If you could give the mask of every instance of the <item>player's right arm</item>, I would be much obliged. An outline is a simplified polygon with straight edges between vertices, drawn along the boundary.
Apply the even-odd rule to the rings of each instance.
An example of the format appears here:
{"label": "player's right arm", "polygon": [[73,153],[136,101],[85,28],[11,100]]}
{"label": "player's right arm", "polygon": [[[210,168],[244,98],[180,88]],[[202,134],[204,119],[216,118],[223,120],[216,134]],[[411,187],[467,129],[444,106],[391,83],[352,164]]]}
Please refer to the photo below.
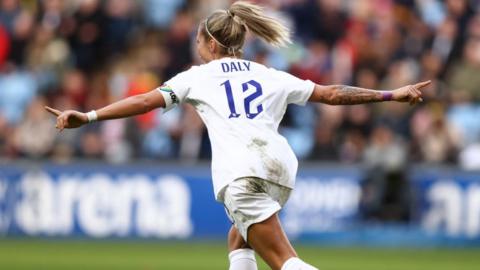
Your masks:
{"label": "player's right arm", "polygon": [[420,89],[430,84],[430,81],[425,81],[417,84],[404,86],[391,91],[381,91],[343,85],[329,85],[325,86],[321,85],[315,85],[313,92],[309,99],[312,102],[318,102],[333,105],[350,105],[367,103],[387,101],[408,102],[413,105],[418,102],[422,101],[422,93]]}
{"label": "player's right arm", "polygon": [[187,97],[190,87],[196,76],[195,69],[193,67],[188,70],[178,74],[166,82],[161,86],[149,92],[142,94],[129,97],[116,102],[95,111],[84,113],[72,110],[60,111],[46,106],[46,110],[57,116],[57,121],[56,128],[62,130],[65,128],[76,128],[92,121],[124,118],[148,112],[158,107],[169,109],[182,102]]}
{"label": "player's right arm", "polygon": [[[95,111],[88,113],[71,110],[60,111],[49,107],[44,107],[47,111],[57,116],[56,128],[61,131],[65,128],[76,128],[95,120],[105,120],[123,118],[145,113],[160,107],[164,108],[166,103],[162,94],[156,89],[143,94],[133,96],[120,100]],[[95,117],[96,114],[96,119],[91,119]]]}

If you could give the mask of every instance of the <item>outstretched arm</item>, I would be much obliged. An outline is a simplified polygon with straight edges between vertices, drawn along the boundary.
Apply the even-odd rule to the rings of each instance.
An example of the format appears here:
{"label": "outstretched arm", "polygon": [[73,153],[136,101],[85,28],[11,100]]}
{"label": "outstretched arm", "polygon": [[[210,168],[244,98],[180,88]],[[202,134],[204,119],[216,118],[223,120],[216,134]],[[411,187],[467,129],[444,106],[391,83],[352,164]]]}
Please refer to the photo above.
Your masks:
{"label": "outstretched arm", "polygon": [[417,84],[405,86],[391,91],[380,91],[349,86],[341,85],[330,85],[328,86],[316,85],[309,101],[324,103],[332,105],[349,105],[387,101],[409,102],[411,105],[422,101],[422,93],[420,89],[428,85],[432,81],[425,81]]}
{"label": "outstretched arm", "polygon": [[65,128],[76,128],[94,120],[105,120],[123,118],[145,113],[159,107],[165,107],[165,101],[161,93],[156,90],[149,91],[150,92],[126,98],[89,113],[85,113],[72,110],[60,111],[46,106],[46,110],[58,117],[57,118],[56,128],[61,131]]}

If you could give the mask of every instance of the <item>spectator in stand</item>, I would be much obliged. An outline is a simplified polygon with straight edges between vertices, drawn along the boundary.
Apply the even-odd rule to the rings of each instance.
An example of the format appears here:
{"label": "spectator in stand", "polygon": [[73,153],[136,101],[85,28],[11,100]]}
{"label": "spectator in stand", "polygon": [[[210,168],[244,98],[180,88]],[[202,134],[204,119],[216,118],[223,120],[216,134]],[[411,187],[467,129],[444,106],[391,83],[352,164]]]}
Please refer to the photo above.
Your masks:
{"label": "spectator in stand", "polygon": [[17,70],[12,64],[4,72],[0,74],[0,112],[10,125],[15,125],[21,122],[22,118],[24,117],[24,113],[29,105],[36,97],[38,88],[34,79],[31,73],[24,71]]}
{"label": "spectator in stand", "polygon": [[50,118],[42,112],[47,104],[45,98],[39,98],[34,100],[28,107],[24,117],[20,124],[16,128],[14,132],[14,146],[18,151],[20,156],[38,159],[46,156],[52,150],[55,136],[55,132],[52,132],[51,127],[53,123],[51,118]]}
{"label": "spectator in stand", "polygon": [[480,101],[480,90],[478,86],[480,83],[480,76],[477,75],[480,73],[480,38],[470,38],[465,45],[463,59],[457,64],[452,67],[451,75],[448,82],[450,86],[450,88],[456,90],[460,89],[468,92],[471,98],[476,101]]}
{"label": "spectator in stand", "polygon": [[0,70],[2,70],[10,50],[10,40],[7,33],[5,28],[0,24]]}
{"label": "spectator in stand", "polygon": [[[278,129],[288,138],[299,158],[343,162],[358,162],[369,150],[374,123],[386,123],[393,132],[392,136],[409,142],[407,156],[416,160],[443,164],[462,160],[460,153],[472,152],[479,140],[480,130],[478,122],[480,57],[480,1],[462,0],[433,0],[411,1],[380,0],[362,1],[320,0],[255,0],[269,7],[269,13],[292,27],[295,41],[290,47],[280,50],[247,39],[244,54],[248,58],[322,84],[353,84],[368,88],[390,88],[418,80],[431,79],[433,88],[425,92],[426,105],[413,108],[373,106],[349,108],[322,105],[288,108],[285,120]],[[171,1],[89,0],[64,1],[58,0],[3,0],[0,5],[0,157],[14,158],[20,150],[14,137],[31,103],[45,98],[49,104],[65,104],[87,110],[124,97],[130,93],[142,91],[146,73],[157,84],[199,62],[191,55],[198,20],[215,9],[228,7],[230,0],[175,0]],[[209,143],[203,125],[199,125],[195,114],[188,107],[174,115],[167,116],[156,113],[140,121],[102,123],[87,132],[70,134],[46,153],[56,160],[64,162],[77,157],[105,158],[113,162],[126,162],[136,158],[188,159],[194,161],[208,156]]]}
{"label": "spectator in stand", "polygon": [[460,146],[460,136],[458,131],[454,126],[450,125],[446,117],[445,108],[439,103],[432,103],[428,106],[425,106],[415,112],[412,118],[411,123],[412,137],[413,141],[412,148],[412,155],[417,151],[420,156],[416,159],[429,163],[438,164],[451,164],[455,162],[457,158],[456,154]]}
{"label": "spectator in stand", "polygon": [[380,124],[373,129],[370,141],[366,148],[363,159],[368,172],[362,184],[363,188],[361,203],[361,210],[366,220],[408,221],[410,217],[410,195],[408,178],[406,180],[407,157],[407,153],[404,141],[390,128],[386,125]]}

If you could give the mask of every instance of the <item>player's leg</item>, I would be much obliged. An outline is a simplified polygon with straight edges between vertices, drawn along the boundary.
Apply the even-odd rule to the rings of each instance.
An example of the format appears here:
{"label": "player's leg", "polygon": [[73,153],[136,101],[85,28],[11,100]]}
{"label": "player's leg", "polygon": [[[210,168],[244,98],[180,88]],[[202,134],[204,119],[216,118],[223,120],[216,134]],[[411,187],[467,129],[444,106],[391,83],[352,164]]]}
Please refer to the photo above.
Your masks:
{"label": "player's leg", "polygon": [[243,238],[234,225],[232,225],[228,235],[228,246],[229,252],[231,252],[238,249],[253,249],[248,244]]}
{"label": "player's leg", "polygon": [[229,258],[230,264],[229,270],[257,270],[257,265],[254,251],[244,240],[236,228],[232,224],[232,226],[229,232],[228,239]]}
{"label": "player's leg", "polygon": [[[262,179],[249,177],[238,179],[228,185],[225,189],[223,195],[223,202],[228,215],[235,224],[235,228],[232,232],[231,238],[233,243],[237,233],[241,234],[243,239],[247,239],[248,244],[258,253],[273,270],[316,270],[316,268],[305,263],[298,258],[280,224],[277,214],[288,198],[291,190],[273,183],[270,183]],[[237,244],[244,244],[238,240]]]}
{"label": "player's leg", "polygon": [[317,270],[317,268],[307,264],[299,259],[295,251],[282,228],[277,214],[275,214],[262,222],[251,225],[248,229],[248,242],[269,266],[274,270]]}

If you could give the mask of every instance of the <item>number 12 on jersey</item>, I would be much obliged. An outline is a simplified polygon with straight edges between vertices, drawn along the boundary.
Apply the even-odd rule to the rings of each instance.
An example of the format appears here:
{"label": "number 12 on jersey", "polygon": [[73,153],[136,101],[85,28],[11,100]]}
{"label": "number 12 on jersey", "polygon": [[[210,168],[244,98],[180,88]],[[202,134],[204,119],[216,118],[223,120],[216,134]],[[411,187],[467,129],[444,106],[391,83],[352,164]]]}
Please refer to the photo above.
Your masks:
{"label": "number 12 on jersey", "polygon": [[[244,98],[244,105],[245,111],[247,118],[252,119],[254,118],[264,110],[262,104],[259,104],[256,109],[257,113],[252,113],[251,108],[251,102],[263,94],[261,84],[254,80],[251,80],[241,84],[243,92],[246,92],[251,86],[255,88],[255,92]],[[241,115],[236,112],[235,103],[232,91],[232,87],[230,81],[228,80],[220,84],[225,87],[227,98],[229,108],[230,112],[229,118],[237,118]]]}

